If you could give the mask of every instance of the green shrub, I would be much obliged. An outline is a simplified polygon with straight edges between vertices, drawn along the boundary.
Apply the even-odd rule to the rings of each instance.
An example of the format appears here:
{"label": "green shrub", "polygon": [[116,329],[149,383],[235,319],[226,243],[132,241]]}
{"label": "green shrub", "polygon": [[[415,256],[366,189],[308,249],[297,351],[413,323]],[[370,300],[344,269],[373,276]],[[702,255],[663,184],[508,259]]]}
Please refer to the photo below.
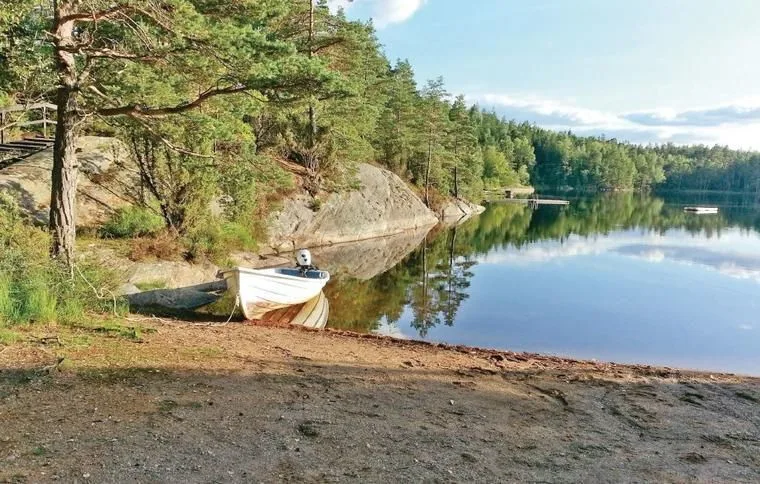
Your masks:
{"label": "green shrub", "polygon": [[188,233],[185,240],[190,258],[198,260],[205,258],[217,261],[224,261],[231,252],[243,250],[256,250],[256,241],[249,228],[234,222],[222,222],[220,223],[210,223],[195,229]]}
{"label": "green shrub", "polygon": [[114,303],[111,296],[116,280],[112,275],[99,267],[82,263],[78,264],[73,277],[65,267],[49,257],[50,238],[45,231],[27,224],[22,218],[14,201],[7,196],[0,194],[0,326],[9,324],[65,322],[85,317],[87,312],[112,310]]}
{"label": "green shrub", "polygon": [[313,198],[309,203],[309,209],[314,212],[318,212],[321,208],[322,206],[322,202],[321,200],[317,198]]}
{"label": "green shrub", "polygon": [[161,216],[147,208],[135,206],[131,206],[118,209],[100,230],[101,236],[119,238],[128,238],[153,235],[159,232],[164,226],[164,222]]}

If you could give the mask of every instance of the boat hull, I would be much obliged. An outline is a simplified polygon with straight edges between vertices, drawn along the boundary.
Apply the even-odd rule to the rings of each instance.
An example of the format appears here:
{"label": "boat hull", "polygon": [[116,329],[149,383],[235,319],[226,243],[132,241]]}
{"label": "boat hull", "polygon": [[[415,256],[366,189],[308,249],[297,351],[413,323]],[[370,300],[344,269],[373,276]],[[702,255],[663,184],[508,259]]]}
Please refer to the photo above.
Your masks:
{"label": "boat hull", "polygon": [[275,310],[264,314],[260,320],[262,323],[278,325],[299,325],[307,328],[318,329],[322,329],[327,325],[329,314],[329,303],[324,293],[320,291],[318,295],[305,303]]}
{"label": "boat hull", "polygon": [[223,272],[223,276],[228,282],[228,289],[237,295],[239,305],[246,319],[253,320],[260,319],[268,312],[290,306],[303,304],[317,296],[329,280],[329,273],[322,271],[309,271],[305,277],[300,276],[298,270],[286,269],[273,269],[257,270],[242,268],[238,268]]}

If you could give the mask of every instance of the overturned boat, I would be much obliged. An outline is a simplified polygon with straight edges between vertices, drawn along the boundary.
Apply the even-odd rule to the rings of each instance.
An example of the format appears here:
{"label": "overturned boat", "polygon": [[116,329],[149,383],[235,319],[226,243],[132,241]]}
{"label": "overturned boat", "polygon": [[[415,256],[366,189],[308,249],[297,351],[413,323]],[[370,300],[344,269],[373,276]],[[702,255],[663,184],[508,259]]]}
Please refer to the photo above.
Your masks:
{"label": "overturned boat", "polygon": [[246,319],[253,320],[260,320],[269,312],[290,306],[303,304],[317,297],[330,279],[330,274],[326,271],[321,271],[311,265],[311,256],[308,251],[304,250],[298,252],[297,268],[279,268],[258,270],[239,267],[224,271],[221,274],[227,282],[228,291],[232,291],[237,296],[238,302]]}

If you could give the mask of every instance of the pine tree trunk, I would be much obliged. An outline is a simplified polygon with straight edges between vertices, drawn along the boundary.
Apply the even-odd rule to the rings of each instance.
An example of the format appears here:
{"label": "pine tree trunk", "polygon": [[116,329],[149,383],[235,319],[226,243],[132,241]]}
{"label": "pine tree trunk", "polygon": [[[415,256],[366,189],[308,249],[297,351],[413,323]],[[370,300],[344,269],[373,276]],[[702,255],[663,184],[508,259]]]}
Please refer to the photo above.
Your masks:
{"label": "pine tree trunk", "polygon": [[425,177],[425,200],[426,206],[430,207],[429,192],[429,178],[431,169],[432,149],[432,140],[429,140],[427,163]]}
{"label": "pine tree trunk", "polygon": [[75,230],[75,202],[77,179],[77,158],[75,150],[75,124],[77,120],[75,112],[75,95],[64,87],[59,87],[58,98],[58,111],[55,142],[54,147],[49,227],[53,238],[52,255],[59,258],[71,267],[74,260]]}
{"label": "pine tree trunk", "polygon": [[74,21],[62,21],[70,12],[70,2],[60,1],[54,2],[55,59],[59,83],[57,91],[57,122],[54,148],[49,226],[53,239],[51,254],[65,263],[73,271],[75,243],[75,203],[77,180],[76,130],[78,119],[76,100],[76,89],[77,81],[75,60],[73,54],[64,49],[74,44],[73,33]]}
{"label": "pine tree trunk", "polygon": [[458,181],[458,164],[459,163],[455,162],[454,169],[454,197],[458,199],[459,198]]}
{"label": "pine tree trunk", "polygon": [[[316,112],[313,99],[310,98],[308,110],[309,125],[308,142],[309,157],[307,164],[307,170],[312,177],[316,176],[319,170],[319,160],[316,151],[317,126],[316,119]],[[315,28],[314,19],[314,0],[309,0],[309,24],[308,47],[308,57],[312,59],[314,52],[314,32]]]}

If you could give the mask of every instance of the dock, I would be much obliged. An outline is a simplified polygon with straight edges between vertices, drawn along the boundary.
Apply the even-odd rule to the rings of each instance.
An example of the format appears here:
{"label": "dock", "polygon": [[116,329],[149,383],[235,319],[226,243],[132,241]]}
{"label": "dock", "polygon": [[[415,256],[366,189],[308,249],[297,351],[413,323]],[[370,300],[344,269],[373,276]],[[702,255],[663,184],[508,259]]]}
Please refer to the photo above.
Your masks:
{"label": "dock", "polygon": [[511,199],[506,199],[502,201],[512,203],[532,205],[551,205],[566,206],[570,204],[569,200],[553,199],[542,199],[520,198],[515,198]]}
{"label": "dock", "polygon": [[692,206],[683,207],[685,212],[700,214],[717,214],[719,211],[718,207],[710,207],[698,206],[692,207]]}

